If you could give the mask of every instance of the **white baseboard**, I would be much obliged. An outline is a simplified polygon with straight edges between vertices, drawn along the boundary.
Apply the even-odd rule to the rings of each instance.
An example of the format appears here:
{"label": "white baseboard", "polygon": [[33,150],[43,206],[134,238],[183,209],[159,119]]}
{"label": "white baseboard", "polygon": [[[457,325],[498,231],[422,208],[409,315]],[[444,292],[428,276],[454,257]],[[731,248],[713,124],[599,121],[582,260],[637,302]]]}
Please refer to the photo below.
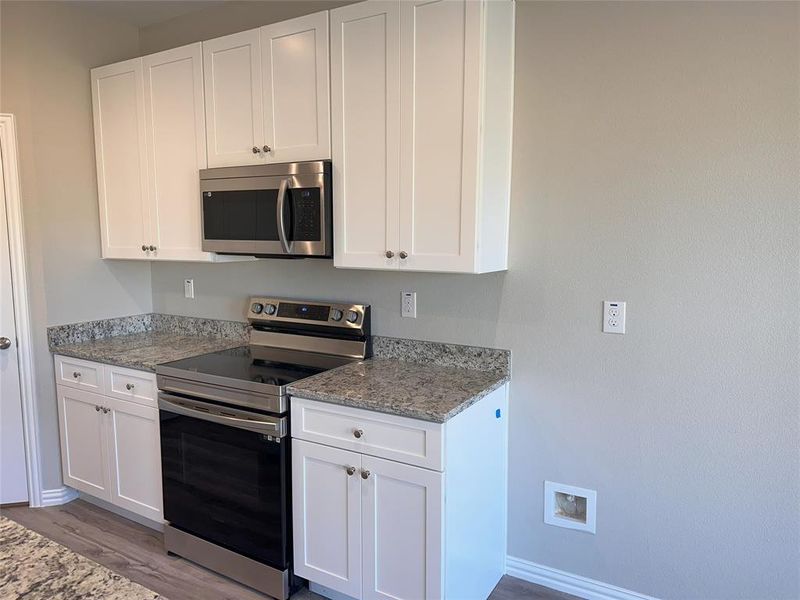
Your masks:
{"label": "white baseboard", "polygon": [[657,600],[653,597],[598,581],[514,557],[508,556],[506,560],[506,571],[508,575],[552,589],[574,595],[587,600]]}
{"label": "white baseboard", "polygon": [[48,490],[42,490],[41,495],[41,502],[40,506],[44,507],[49,506],[63,505],[77,498],[78,494],[74,489],[63,486],[62,487]]}

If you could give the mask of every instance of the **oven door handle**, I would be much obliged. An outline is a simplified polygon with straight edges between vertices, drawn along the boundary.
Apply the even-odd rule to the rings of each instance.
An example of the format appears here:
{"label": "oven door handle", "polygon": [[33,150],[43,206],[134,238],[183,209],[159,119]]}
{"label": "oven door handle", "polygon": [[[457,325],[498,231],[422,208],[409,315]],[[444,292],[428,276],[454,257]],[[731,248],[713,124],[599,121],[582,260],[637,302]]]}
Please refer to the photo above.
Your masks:
{"label": "oven door handle", "polygon": [[286,201],[286,193],[291,184],[291,179],[287,178],[283,178],[280,183],[277,200],[277,205],[276,212],[278,236],[284,253],[289,254],[291,253],[291,245],[287,237],[284,220]]}
{"label": "oven door handle", "polygon": [[159,392],[158,397],[158,409],[185,416],[236,428],[283,438],[287,434],[285,417],[273,417],[210,404]]}

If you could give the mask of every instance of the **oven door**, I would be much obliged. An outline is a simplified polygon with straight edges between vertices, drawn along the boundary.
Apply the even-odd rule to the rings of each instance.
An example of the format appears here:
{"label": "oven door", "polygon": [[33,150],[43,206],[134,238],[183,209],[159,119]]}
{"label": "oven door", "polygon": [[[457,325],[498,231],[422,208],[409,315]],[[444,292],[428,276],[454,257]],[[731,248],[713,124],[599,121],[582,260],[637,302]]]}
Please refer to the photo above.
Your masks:
{"label": "oven door", "polygon": [[160,392],[159,398],[164,510],[165,519],[173,526],[215,544],[280,570],[288,568],[291,556],[290,473],[290,439],[286,434],[286,419],[221,406]]}
{"label": "oven door", "polygon": [[[201,172],[202,218],[202,250],[233,254],[251,254],[259,256],[299,256],[332,257],[332,224],[329,170],[313,173],[299,169],[304,163],[297,163],[293,173],[283,165],[274,165],[272,170],[260,167],[210,169]],[[280,171],[274,170],[279,166],[285,168]]]}

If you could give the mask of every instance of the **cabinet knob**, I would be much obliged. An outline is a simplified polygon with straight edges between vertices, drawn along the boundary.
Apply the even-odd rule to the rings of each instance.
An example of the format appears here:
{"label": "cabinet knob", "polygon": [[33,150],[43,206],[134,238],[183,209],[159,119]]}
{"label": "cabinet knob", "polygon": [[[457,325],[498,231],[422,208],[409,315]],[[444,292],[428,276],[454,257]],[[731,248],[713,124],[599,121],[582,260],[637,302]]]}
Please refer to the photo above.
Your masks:
{"label": "cabinet knob", "polygon": [[357,429],[353,431],[353,433],[354,437],[358,439],[362,438],[364,434],[363,430],[359,429]]}
{"label": "cabinet knob", "polygon": [[404,251],[400,251],[399,256],[402,259],[406,259],[408,256],[408,254]]}
{"label": "cabinet knob", "polygon": [[106,414],[110,412],[110,409],[106,407],[102,407],[102,410],[104,414]]}
{"label": "cabinet knob", "polygon": [[129,383],[127,383],[125,387],[126,387],[127,390],[133,390],[135,386],[135,384]]}
{"label": "cabinet knob", "polygon": [[347,475],[350,476],[354,475],[356,468],[352,466],[347,466],[346,469]]}
{"label": "cabinet knob", "polygon": [[256,146],[255,145],[252,149],[253,154],[259,154],[261,151],[261,149]]}
{"label": "cabinet knob", "polygon": [[362,479],[368,479],[370,475],[370,471],[368,470],[363,470],[362,469],[361,474]]}
{"label": "cabinet knob", "polygon": [[146,245],[142,245],[141,247],[142,251],[146,252],[148,250],[148,246]]}
{"label": "cabinet knob", "polygon": [[157,248],[156,246],[152,245],[147,248],[151,251],[155,251]]}
{"label": "cabinet knob", "polygon": [[264,145],[263,147],[263,151],[264,153],[268,153],[272,151],[271,147],[267,145]]}
{"label": "cabinet knob", "polygon": [[98,412],[101,410],[101,407],[98,405],[95,405],[95,409],[97,413]]}
{"label": "cabinet knob", "polygon": [[386,258],[389,259],[393,258],[394,256],[394,252],[390,250],[387,250],[385,253]]}
{"label": "cabinet knob", "polygon": [[79,378],[81,375],[81,373],[77,371],[74,371],[72,375],[74,376],[72,377],[76,379]]}
{"label": "cabinet knob", "polygon": [[11,344],[11,340],[9,338],[5,337],[0,337],[0,350],[4,350],[10,348]]}

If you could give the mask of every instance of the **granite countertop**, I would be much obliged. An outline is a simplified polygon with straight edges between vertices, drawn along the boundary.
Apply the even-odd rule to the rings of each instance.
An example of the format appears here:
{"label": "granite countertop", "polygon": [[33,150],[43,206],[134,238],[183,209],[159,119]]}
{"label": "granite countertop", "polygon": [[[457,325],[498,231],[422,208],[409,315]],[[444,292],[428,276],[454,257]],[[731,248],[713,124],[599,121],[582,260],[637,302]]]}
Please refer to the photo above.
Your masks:
{"label": "granite countertop", "polygon": [[390,358],[376,358],[349,364],[299,381],[288,388],[290,394],[304,398],[381,412],[439,423],[444,423],[508,381],[508,372],[444,366],[428,363],[406,361]]}
{"label": "granite countertop", "polygon": [[243,340],[229,337],[216,337],[166,331],[149,331],[52,346],[50,350],[56,354],[124,367],[154,372],[157,364],[168,362],[243,345]]}

